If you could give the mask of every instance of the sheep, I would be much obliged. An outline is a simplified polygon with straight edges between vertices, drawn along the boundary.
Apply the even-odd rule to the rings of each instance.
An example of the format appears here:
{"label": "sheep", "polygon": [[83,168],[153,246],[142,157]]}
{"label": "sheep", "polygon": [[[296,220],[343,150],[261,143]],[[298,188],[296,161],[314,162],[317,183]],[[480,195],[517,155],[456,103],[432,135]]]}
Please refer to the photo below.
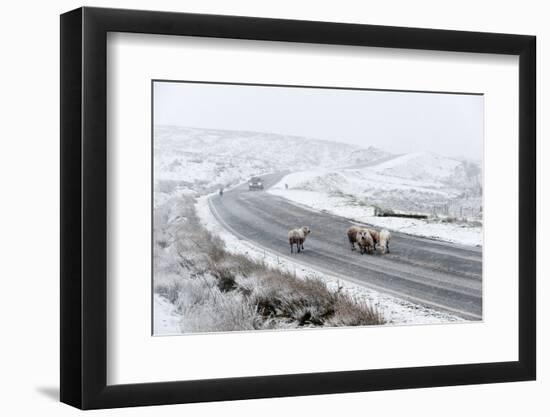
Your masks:
{"label": "sheep", "polygon": [[306,226],[300,227],[302,228],[293,229],[288,232],[288,236],[291,252],[293,254],[293,245],[296,244],[297,248],[297,253],[300,253],[301,250],[304,250],[304,243],[306,239],[307,235],[311,234],[311,230]]}
{"label": "sheep", "polygon": [[347,232],[348,239],[351,245],[351,251],[355,250],[355,243],[357,242],[356,237],[358,232],[362,230],[364,230],[368,231],[372,238],[373,242],[373,247],[375,248],[379,240],[379,233],[377,230],[368,228],[364,229],[361,228],[357,226],[352,226],[347,230],[346,234]]}
{"label": "sheep", "polygon": [[389,247],[389,243],[391,238],[391,234],[388,230],[384,229],[380,231],[379,236],[379,247],[382,251],[382,253],[390,253]]}
{"label": "sheep", "polygon": [[361,228],[357,226],[351,226],[351,227],[347,229],[347,234],[349,242],[351,246],[351,250],[354,251],[355,249],[356,237],[357,233],[361,230]]}
{"label": "sheep", "polygon": [[368,228],[369,229],[366,229],[370,234],[372,238],[374,244],[374,248],[376,248],[376,246],[379,242],[380,238],[380,235],[378,231],[377,230]]}
{"label": "sheep", "polygon": [[368,229],[361,229],[356,235],[356,240],[358,245],[360,249],[360,253],[363,254],[367,253],[372,254],[375,246],[371,235]]}

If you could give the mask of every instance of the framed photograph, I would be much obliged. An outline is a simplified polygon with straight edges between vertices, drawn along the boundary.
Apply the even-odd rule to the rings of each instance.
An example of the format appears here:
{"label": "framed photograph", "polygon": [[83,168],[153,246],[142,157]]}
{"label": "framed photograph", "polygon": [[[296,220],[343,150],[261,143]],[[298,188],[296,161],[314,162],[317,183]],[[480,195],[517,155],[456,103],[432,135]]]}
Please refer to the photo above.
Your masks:
{"label": "framed photograph", "polygon": [[85,7],[61,15],[61,402],[87,409],[533,380],[536,375],[536,245],[535,36],[241,17],[94,8]]}

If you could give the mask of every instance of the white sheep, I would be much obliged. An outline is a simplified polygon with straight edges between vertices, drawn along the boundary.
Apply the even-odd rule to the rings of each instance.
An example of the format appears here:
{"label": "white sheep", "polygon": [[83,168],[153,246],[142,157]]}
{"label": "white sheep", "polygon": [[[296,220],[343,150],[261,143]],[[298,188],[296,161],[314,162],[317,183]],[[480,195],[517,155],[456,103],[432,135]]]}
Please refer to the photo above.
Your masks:
{"label": "white sheep", "polygon": [[360,249],[361,254],[369,253],[369,254],[373,253],[374,243],[371,235],[368,229],[361,229],[356,235],[356,240],[358,245]]}
{"label": "white sheep", "polygon": [[378,231],[374,229],[367,228],[366,230],[369,232],[372,238],[374,244],[374,248],[376,248],[376,246],[379,242],[380,238],[380,235]]}
{"label": "white sheep", "polygon": [[347,229],[347,235],[349,242],[351,246],[351,250],[354,251],[355,249],[355,243],[357,242],[356,238],[357,234],[361,229],[360,227],[355,226],[351,226],[351,227]]}
{"label": "white sheep", "polygon": [[293,254],[293,245],[296,244],[298,254],[302,250],[304,250],[304,243],[306,239],[307,235],[311,234],[311,230],[306,226],[300,227],[302,228],[293,229],[288,232],[288,236],[291,252]]}
{"label": "white sheep", "polygon": [[382,251],[382,253],[390,253],[389,246],[390,241],[391,237],[391,233],[388,230],[384,229],[380,231],[379,236],[379,247]]}

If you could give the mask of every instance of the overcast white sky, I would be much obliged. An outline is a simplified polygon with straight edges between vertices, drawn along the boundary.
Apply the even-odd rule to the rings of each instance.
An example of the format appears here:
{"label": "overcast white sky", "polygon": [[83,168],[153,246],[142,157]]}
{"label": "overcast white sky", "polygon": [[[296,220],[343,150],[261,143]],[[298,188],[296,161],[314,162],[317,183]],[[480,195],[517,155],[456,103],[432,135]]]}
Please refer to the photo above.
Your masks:
{"label": "overcast white sky", "polygon": [[171,125],[231,130],[245,130],[296,135],[348,143],[366,147],[372,145],[394,153],[429,151],[448,156],[482,159],[483,151],[483,96],[473,95],[344,90],[204,84],[164,82],[154,82],[154,124],[159,125]]}

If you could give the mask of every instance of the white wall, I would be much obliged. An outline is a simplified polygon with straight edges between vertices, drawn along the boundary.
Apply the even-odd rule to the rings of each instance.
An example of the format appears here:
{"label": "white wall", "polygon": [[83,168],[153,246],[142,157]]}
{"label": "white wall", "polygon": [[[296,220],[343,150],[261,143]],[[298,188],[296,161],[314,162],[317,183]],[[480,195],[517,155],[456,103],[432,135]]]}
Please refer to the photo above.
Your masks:
{"label": "white wall", "polygon": [[[58,382],[58,273],[59,147],[58,143],[59,97],[59,13],[81,6],[81,2],[64,0],[55,2],[7,2],[3,3],[1,31],[2,53],[0,98],[2,110],[0,181],[3,196],[0,217],[2,223],[1,258],[0,264],[3,289],[0,304],[2,339],[0,358],[1,411],[5,415],[22,415],[34,412],[56,415],[74,415],[77,411],[57,402]],[[542,303],[550,294],[548,281],[549,263],[541,258],[549,251],[549,220],[540,215],[550,204],[548,187],[544,193],[541,183],[550,176],[549,164],[541,168],[540,162],[550,157],[549,148],[545,144],[539,148],[539,381],[535,382],[295,398],[103,411],[97,414],[144,415],[216,415],[223,413],[228,416],[271,415],[310,413],[317,415],[397,415],[401,414],[429,416],[510,415],[541,415],[550,408],[543,392],[550,390],[550,366],[545,353],[549,351],[549,327],[545,322],[550,312],[548,306]],[[530,34],[538,36],[538,92],[539,144],[547,129],[547,120],[541,120],[550,91],[542,72],[548,71],[550,30],[545,2],[539,1],[401,1],[351,1],[279,0],[275,1],[231,0],[148,1],[144,0],[106,1],[87,0],[86,5],[319,20]]]}

